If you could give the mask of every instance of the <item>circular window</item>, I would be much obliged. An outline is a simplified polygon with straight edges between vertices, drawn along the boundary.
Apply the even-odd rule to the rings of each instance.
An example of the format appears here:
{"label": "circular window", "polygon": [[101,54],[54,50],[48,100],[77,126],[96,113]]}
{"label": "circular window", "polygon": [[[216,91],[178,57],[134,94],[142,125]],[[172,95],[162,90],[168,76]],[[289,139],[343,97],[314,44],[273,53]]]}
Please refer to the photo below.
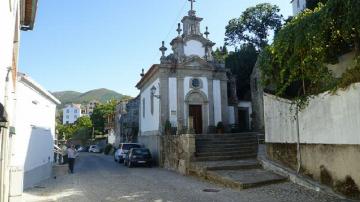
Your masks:
{"label": "circular window", "polygon": [[191,84],[193,88],[199,88],[201,83],[200,84],[200,80],[196,78],[194,78],[193,80],[192,78]]}

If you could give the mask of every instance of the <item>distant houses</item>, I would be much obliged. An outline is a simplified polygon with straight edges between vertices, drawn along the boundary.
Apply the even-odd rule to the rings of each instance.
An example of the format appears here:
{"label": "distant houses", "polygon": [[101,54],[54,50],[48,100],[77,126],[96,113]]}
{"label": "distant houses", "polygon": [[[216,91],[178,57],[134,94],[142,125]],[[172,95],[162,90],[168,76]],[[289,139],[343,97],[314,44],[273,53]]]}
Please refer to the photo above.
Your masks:
{"label": "distant houses", "polygon": [[84,114],[87,114],[85,115],[91,116],[94,110],[99,103],[100,105],[100,102],[96,100],[93,100],[89,102],[84,108]]}
{"label": "distant houses", "polygon": [[63,108],[63,124],[71,124],[75,123],[78,118],[82,116],[81,104],[69,104],[64,107],[66,108]]}
{"label": "distant houses", "polygon": [[115,112],[115,121],[114,125],[115,137],[114,144],[117,145],[121,142],[136,142],[138,137],[139,127],[139,116],[140,98],[138,95],[136,98],[128,100],[121,101],[117,104]]}

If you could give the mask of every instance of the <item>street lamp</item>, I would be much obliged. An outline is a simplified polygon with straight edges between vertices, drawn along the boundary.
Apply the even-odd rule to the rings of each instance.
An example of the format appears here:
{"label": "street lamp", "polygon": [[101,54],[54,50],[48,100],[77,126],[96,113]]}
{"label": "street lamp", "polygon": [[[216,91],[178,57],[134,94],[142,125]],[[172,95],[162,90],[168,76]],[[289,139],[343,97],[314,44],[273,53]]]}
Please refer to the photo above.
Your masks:
{"label": "street lamp", "polygon": [[156,91],[157,90],[155,86],[154,86],[150,89],[151,95],[151,96],[156,98],[160,99],[160,95],[155,95]]}

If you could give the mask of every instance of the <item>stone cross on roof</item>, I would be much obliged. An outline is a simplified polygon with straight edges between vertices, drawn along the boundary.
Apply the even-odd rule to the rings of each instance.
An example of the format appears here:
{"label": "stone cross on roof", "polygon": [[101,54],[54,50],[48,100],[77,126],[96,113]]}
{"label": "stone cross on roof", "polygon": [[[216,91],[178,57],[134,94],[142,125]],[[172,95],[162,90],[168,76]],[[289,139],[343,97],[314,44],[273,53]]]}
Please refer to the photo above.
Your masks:
{"label": "stone cross on roof", "polygon": [[193,3],[197,1],[194,0],[187,0],[191,2],[191,10],[189,12],[189,16],[195,16],[196,13],[194,9]]}
{"label": "stone cross on roof", "polygon": [[191,10],[193,10],[193,3],[197,1],[194,0],[187,0],[191,2]]}

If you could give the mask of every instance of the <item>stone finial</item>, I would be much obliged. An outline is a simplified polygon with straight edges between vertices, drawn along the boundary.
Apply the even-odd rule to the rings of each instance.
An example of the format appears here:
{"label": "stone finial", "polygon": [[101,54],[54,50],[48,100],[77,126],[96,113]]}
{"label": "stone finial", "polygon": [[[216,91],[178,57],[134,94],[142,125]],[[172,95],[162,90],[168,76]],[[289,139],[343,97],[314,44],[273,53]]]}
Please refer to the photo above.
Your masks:
{"label": "stone finial", "polygon": [[142,77],[144,77],[145,73],[144,74],[144,69],[142,69],[142,71],[140,75]]}
{"label": "stone finial", "polygon": [[206,36],[207,39],[209,35],[210,34],[208,30],[208,27],[206,25],[206,32],[204,33]]}
{"label": "stone finial", "polygon": [[165,53],[167,50],[166,46],[165,48],[165,43],[166,42],[162,41],[162,45],[159,49],[162,53],[162,58],[165,57]]}
{"label": "stone finial", "polygon": [[181,26],[180,22],[179,24],[178,22],[178,27],[176,31],[177,31],[179,36],[180,36],[182,31]]}
{"label": "stone finial", "polygon": [[159,49],[162,53],[162,55],[160,59],[161,63],[165,63],[166,59],[165,53],[167,49],[165,46],[165,42],[163,41],[162,40],[162,45]]}

